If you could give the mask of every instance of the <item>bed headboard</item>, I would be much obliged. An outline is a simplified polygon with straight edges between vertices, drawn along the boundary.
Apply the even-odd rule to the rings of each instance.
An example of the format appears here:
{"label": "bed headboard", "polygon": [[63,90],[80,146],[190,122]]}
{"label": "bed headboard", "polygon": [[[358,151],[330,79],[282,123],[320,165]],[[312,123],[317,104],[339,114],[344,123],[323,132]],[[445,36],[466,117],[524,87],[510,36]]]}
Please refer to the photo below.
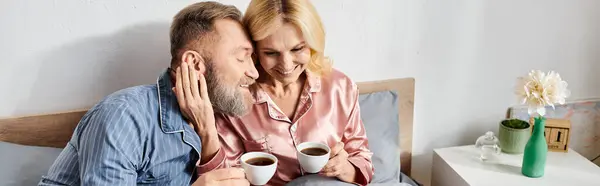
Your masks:
{"label": "bed headboard", "polygon": [[79,121],[88,110],[77,110],[79,111],[74,111],[58,113],[27,116],[3,119],[0,119],[0,141],[2,141],[25,145],[50,147],[63,148],[67,143],[69,141],[74,130]]}
{"label": "bed headboard", "polygon": [[[88,110],[76,110],[76,111],[28,116],[0,119],[0,141],[33,146],[39,146],[63,148],[70,139],[73,131],[81,118]],[[400,136],[399,143],[401,147],[401,171],[410,176],[412,151],[412,140],[414,104],[414,95],[415,83],[414,78],[402,78],[400,79],[395,79],[367,82],[359,82],[358,86],[361,94],[389,90],[395,90],[399,96],[399,122]]]}

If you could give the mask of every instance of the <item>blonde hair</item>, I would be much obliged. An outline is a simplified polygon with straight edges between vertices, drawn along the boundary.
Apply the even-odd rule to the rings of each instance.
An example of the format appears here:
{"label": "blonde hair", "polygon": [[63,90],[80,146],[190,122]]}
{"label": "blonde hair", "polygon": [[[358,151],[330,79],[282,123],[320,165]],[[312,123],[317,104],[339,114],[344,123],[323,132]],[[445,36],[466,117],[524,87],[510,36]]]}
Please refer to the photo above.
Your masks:
{"label": "blonde hair", "polygon": [[308,45],[311,51],[311,58],[308,64],[307,69],[319,75],[324,75],[331,71],[331,61],[324,55],[325,41],[325,31],[319,15],[313,5],[307,0],[252,0],[250,3],[242,20],[243,24],[247,29],[253,41],[259,41],[267,37],[272,34],[285,23],[291,23],[300,29],[304,38]]}

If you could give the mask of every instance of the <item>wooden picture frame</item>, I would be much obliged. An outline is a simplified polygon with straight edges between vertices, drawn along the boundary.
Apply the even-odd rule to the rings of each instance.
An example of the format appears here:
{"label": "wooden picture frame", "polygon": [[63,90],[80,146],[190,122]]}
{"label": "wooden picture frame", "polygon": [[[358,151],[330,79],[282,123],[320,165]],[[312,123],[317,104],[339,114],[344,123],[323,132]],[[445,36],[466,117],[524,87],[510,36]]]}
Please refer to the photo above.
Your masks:
{"label": "wooden picture frame", "polygon": [[[568,152],[569,146],[570,132],[571,124],[570,120],[564,119],[559,119],[547,118],[545,122],[545,127],[544,134],[549,151],[558,152]],[[531,116],[530,120],[531,126],[531,132],[532,134],[535,126],[535,119]]]}

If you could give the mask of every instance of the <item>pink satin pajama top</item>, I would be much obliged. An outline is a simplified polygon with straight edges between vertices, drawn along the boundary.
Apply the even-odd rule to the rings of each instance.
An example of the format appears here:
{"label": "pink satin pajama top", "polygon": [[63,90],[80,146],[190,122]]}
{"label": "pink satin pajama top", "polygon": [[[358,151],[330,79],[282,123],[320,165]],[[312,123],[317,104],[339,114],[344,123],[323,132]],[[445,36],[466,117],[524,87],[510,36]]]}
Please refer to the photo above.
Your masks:
{"label": "pink satin pajama top", "polygon": [[281,111],[264,91],[259,89],[252,90],[255,102],[247,116],[237,117],[216,114],[216,123],[218,132],[220,136],[221,147],[213,158],[204,164],[198,166],[199,174],[219,168],[239,166],[239,159],[244,152],[261,151],[270,153],[278,157],[277,171],[267,185],[282,185],[294,179],[303,175],[296,154],[296,145],[309,141],[323,142],[332,147],[339,141],[345,142],[345,149],[349,155],[348,161],[356,167],[356,184],[365,185],[371,180],[374,171],[371,160],[372,153],[368,148],[368,141],[365,129],[360,117],[360,111],[358,101],[359,93],[356,84],[345,75],[336,69],[323,77],[313,76],[310,72],[306,72],[307,81],[300,97],[300,102],[293,118],[289,118]]}

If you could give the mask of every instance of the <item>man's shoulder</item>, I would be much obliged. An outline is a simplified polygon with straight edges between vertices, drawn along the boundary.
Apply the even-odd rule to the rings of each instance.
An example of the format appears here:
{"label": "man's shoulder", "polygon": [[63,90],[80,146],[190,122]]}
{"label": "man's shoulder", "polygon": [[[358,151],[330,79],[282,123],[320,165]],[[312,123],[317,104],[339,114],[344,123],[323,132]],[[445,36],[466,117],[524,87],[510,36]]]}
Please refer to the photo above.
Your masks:
{"label": "man's shoulder", "polygon": [[122,89],[112,93],[105,97],[91,108],[86,114],[83,119],[92,117],[103,118],[100,120],[111,120],[109,121],[128,119],[142,119],[152,113],[158,112],[158,100],[157,85],[140,85]]}
{"label": "man's shoulder", "polygon": [[119,90],[107,96],[95,105],[84,115],[77,128],[79,133],[91,127],[95,130],[118,131],[124,130],[129,131],[145,130],[148,125],[148,119],[150,115],[157,112],[157,104],[158,97],[156,91],[156,85],[140,85]]}
{"label": "man's shoulder", "polygon": [[101,102],[105,102],[109,101],[110,102],[114,101],[121,102],[133,102],[138,101],[141,99],[147,99],[147,98],[156,96],[156,100],[157,98],[157,86],[152,84],[147,84],[149,85],[142,85],[125,88],[114,92],[105,97]]}
{"label": "man's shoulder", "polygon": [[136,107],[150,106],[147,104],[152,104],[152,102],[156,102],[158,100],[157,85],[142,85],[125,88],[114,92],[105,97],[94,106],[95,108],[100,107],[122,107],[120,108],[129,107]]}

